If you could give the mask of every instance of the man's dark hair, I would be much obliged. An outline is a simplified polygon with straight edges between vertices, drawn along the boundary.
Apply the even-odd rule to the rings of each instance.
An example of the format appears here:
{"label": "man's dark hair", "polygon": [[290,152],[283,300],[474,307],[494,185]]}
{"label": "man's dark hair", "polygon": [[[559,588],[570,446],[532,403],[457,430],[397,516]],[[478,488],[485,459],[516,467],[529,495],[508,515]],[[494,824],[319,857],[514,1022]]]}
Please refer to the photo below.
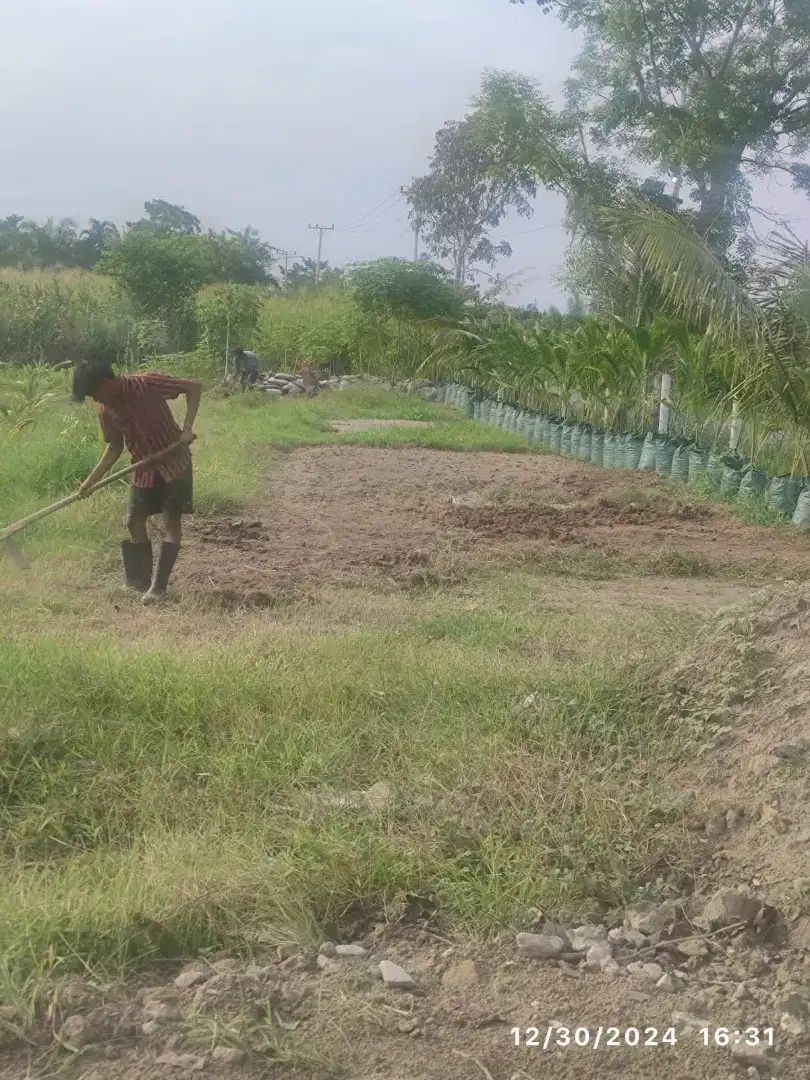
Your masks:
{"label": "man's dark hair", "polygon": [[108,379],[116,378],[113,368],[106,362],[85,364],[77,364],[74,369],[72,398],[75,402],[82,403],[87,396],[94,396],[103,382]]}

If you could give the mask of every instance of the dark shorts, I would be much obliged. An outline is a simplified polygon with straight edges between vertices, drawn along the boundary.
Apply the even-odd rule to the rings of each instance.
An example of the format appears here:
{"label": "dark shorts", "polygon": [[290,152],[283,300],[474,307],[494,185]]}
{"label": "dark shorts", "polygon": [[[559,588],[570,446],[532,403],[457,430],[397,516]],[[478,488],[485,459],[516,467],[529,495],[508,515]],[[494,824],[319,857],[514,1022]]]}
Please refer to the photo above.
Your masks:
{"label": "dark shorts", "polygon": [[191,467],[177,480],[166,482],[159,475],[155,485],[147,488],[131,486],[129,508],[131,513],[147,517],[160,514],[173,519],[193,513],[193,477],[192,468]]}

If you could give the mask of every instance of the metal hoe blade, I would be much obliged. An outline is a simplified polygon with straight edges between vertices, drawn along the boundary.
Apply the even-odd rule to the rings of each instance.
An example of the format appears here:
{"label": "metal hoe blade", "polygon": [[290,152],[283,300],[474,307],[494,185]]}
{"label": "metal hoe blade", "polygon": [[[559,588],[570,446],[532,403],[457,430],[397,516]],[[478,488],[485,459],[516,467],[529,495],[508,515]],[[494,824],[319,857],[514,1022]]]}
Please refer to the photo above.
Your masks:
{"label": "metal hoe blade", "polygon": [[3,536],[3,545],[7,553],[15,564],[19,569],[26,570],[30,568],[30,562],[22,551],[10,536]]}

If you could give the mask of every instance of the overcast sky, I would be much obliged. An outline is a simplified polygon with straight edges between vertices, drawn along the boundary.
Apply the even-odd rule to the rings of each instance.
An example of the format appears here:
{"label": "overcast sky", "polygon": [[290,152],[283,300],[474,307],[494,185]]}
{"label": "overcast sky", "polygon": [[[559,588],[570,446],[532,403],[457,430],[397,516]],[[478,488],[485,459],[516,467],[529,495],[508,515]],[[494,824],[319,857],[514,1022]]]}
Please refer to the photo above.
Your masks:
{"label": "overcast sky", "polygon": [[[317,240],[308,223],[339,226],[325,241],[324,257],[334,264],[387,255],[410,255],[413,243],[402,202],[388,197],[425,168],[437,127],[463,114],[486,68],[515,70],[537,77],[556,100],[579,43],[551,15],[495,0],[2,0],[3,30],[0,47],[0,215],[19,213],[29,217],[111,218],[120,224],[141,215],[143,201],[156,197],[187,206],[210,228],[256,226],[268,242],[313,257]],[[552,279],[565,253],[561,198],[541,192],[533,219],[507,220],[494,238],[512,240],[515,255],[499,269],[524,277],[521,300],[564,303]],[[809,204],[772,185],[761,193],[768,205],[797,215],[810,214]]]}

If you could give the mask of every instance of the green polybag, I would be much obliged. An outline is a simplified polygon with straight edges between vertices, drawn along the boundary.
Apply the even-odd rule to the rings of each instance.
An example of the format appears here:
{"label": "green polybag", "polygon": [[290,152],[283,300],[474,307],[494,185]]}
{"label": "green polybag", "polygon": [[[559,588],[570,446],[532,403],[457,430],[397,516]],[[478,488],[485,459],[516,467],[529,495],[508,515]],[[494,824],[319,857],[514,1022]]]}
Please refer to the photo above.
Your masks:
{"label": "green polybag", "polygon": [[571,438],[574,425],[569,422],[564,422],[562,426],[562,433],[560,450],[563,455],[570,455],[571,451]]}
{"label": "green polybag", "polygon": [[638,469],[642,449],[644,442],[644,437],[632,434],[628,434],[626,438],[624,454],[625,469],[634,470]]}
{"label": "green polybag", "polygon": [[751,466],[743,471],[737,499],[741,503],[754,503],[762,499],[767,487],[768,477],[764,471]]}
{"label": "green polybag", "polygon": [[671,475],[672,463],[675,451],[680,444],[674,440],[664,437],[659,439],[656,445],[655,470],[661,477],[666,478]]}
{"label": "green polybag", "polygon": [[[804,486],[798,497],[796,507],[792,517],[792,523],[797,526],[802,527],[810,527],[810,488]],[[808,478],[804,478],[804,483],[806,486]]]}
{"label": "green polybag", "polygon": [[595,466],[602,467],[603,463],[604,444],[605,434],[601,429],[593,429],[591,436],[591,442],[590,463]]}
{"label": "green polybag", "polygon": [[706,470],[706,464],[708,453],[705,448],[694,446],[689,450],[688,479],[689,486],[694,486],[704,477]]}
{"label": "green polybag", "polygon": [[590,462],[591,452],[591,448],[593,429],[589,424],[584,424],[582,432],[579,447],[579,459],[585,462]]}
{"label": "green polybag", "polygon": [[708,453],[706,461],[705,478],[706,482],[711,488],[715,489],[719,488],[725,466],[722,454],[713,450]]}
{"label": "green polybag", "polygon": [[675,448],[672,460],[671,473],[671,479],[685,484],[689,482],[691,454],[693,450],[692,444],[687,442],[683,442]]}
{"label": "green polybag", "polygon": [[744,471],[751,467],[743,464],[732,458],[727,460],[721,476],[720,487],[720,494],[721,498],[731,500],[737,497],[743,477]]}
{"label": "green polybag", "polygon": [[582,432],[582,425],[578,422],[572,429],[571,433],[570,448],[570,453],[572,457],[578,457],[580,447]]}
{"label": "green polybag", "polygon": [[563,423],[558,419],[552,418],[549,422],[549,447],[554,453],[562,453],[562,447]]}
{"label": "green polybag", "polygon": [[798,499],[804,484],[802,477],[786,476],[771,477],[768,486],[766,498],[766,505],[768,509],[785,517],[792,517],[796,509]]}
{"label": "green polybag", "polygon": [[608,469],[612,469],[616,467],[615,459],[616,443],[617,437],[615,433],[611,431],[607,431],[604,436],[603,443],[603,456],[602,467]]}
{"label": "green polybag", "polygon": [[654,472],[656,467],[656,460],[657,444],[660,438],[650,431],[645,438],[638,466],[640,470],[645,471]]}

